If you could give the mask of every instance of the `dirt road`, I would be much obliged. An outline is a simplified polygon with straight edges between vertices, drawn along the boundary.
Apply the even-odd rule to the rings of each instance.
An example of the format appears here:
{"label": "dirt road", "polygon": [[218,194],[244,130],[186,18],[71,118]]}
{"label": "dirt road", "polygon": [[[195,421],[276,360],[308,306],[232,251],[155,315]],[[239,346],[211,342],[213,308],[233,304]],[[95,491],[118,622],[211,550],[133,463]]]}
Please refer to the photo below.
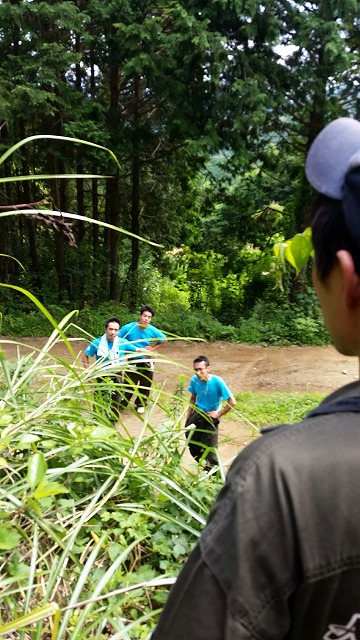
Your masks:
{"label": "dirt road", "polygon": [[[179,381],[179,376],[183,374],[185,386],[192,373],[192,359],[201,354],[209,357],[213,372],[223,377],[234,394],[244,391],[255,390],[266,393],[271,391],[316,392],[327,394],[339,387],[359,377],[359,359],[342,356],[332,347],[306,347],[292,346],[284,348],[235,344],[221,342],[209,343],[197,342],[171,341],[162,347],[157,358],[155,378],[156,384],[166,393],[173,393]],[[233,457],[251,438],[251,429],[230,413],[230,417],[222,421],[220,429],[220,454],[226,466]],[[14,339],[0,337],[0,345],[9,359],[17,358],[17,348]],[[128,411],[124,415],[124,421],[130,432],[137,433],[142,423],[140,417]],[[21,350],[27,351],[30,345],[32,349],[41,349],[45,342],[43,338],[21,338],[16,342],[22,344]],[[66,358],[70,355],[64,345],[58,343],[53,350],[54,355]],[[75,340],[72,345],[77,355],[86,345],[85,341]]]}

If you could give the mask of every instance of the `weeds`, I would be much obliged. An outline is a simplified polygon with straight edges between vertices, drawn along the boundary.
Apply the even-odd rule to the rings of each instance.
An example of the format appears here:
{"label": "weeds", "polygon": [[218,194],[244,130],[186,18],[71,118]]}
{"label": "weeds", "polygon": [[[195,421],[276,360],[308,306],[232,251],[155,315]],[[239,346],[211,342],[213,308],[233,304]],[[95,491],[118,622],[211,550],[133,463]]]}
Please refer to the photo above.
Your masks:
{"label": "weeds", "polygon": [[296,393],[280,392],[267,393],[251,392],[244,392],[236,395],[236,407],[235,412],[257,431],[264,427],[277,424],[297,422],[304,418],[309,411],[318,405],[320,401],[324,398],[324,394],[312,393],[304,393],[300,394]]}
{"label": "weeds", "polygon": [[[52,334],[45,347],[11,363],[1,354],[0,361],[0,587],[2,599],[0,632],[8,637],[39,640],[44,637],[71,640],[117,638],[144,640],[154,625],[169,588],[201,533],[221,483],[216,477],[190,472],[182,463],[186,442],[183,428],[185,407],[185,376],[180,375],[173,395],[166,395],[156,388],[139,434],[135,437],[128,432],[125,424],[121,419],[116,430],[107,414],[93,410],[93,393],[99,373],[96,363],[86,370],[74,359],[66,333],[71,319],[69,315]],[[319,397],[311,394],[238,394],[235,415],[255,432],[266,424],[297,420],[318,402]],[[69,350],[69,359],[60,359],[50,354],[52,348],[63,335]],[[154,419],[155,407],[161,407],[163,419]]]}
{"label": "weeds", "polygon": [[168,585],[177,574],[182,563],[189,554],[205,523],[211,505],[220,485],[212,479],[200,479],[180,464],[185,445],[181,425],[181,384],[172,406],[165,397],[159,400],[166,411],[161,425],[152,422],[150,411],[139,437],[130,436],[122,422],[117,431],[106,415],[93,411],[93,391],[98,373],[95,366],[85,370],[69,355],[69,362],[50,355],[50,349],[61,338],[55,330],[46,347],[12,363],[1,357],[0,394],[0,514],[2,526],[0,530],[0,587],[2,599],[0,632],[18,633],[14,637],[31,638],[55,637],[59,639],[106,638],[145,638],[156,614],[165,599]]}
{"label": "weeds", "polygon": [[[311,313],[301,297],[298,304],[278,301],[258,301],[251,312],[246,317],[240,316],[237,326],[225,325],[208,313],[189,309],[179,303],[169,304],[165,312],[159,311],[156,316],[158,325],[166,332],[175,336],[186,336],[209,341],[222,340],[241,343],[266,343],[276,345],[294,344],[321,345],[329,343],[329,337],[324,325],[316,302],[313,303]],[[32,336],[42,337],[48,333],[48,321],[39,310],[30,310],[26,307],[22,311],[20,303],[16,310],[10,308],[3,314],[2,335],[21,337]],[[68,336],[81,337],[76,326],[86,327],[90,335],[100,335],[103,330],[104,318],[115,314],[123,324],[129,321],[129,309],[113,301],[104,303],[96,308],[86,306],[78,312],[77,324],[69,329]],[[66,307],[50,305],[49,309],[56,318],[62,318],[67,312]]]}

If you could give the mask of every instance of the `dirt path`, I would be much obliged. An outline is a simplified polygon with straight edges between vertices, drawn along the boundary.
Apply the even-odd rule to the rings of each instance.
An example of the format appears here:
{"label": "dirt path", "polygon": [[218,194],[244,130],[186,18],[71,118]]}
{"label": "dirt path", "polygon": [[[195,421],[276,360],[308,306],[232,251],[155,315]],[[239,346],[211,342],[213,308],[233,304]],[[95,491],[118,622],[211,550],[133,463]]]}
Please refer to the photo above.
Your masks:
{"label": "dirt path", "polygon": [[[266,392],[274,391],[313,392],[329,393],[339,387],[359,377],[359,359],[342,356],[332,347],[304,347],[292,346],[284,348],[244,345],[219,342],[212,343],[172,341],[162,347],[157,358],[155,378],[156,384],[166,393],[173,394],[182,374],[185,388],[189,378],[192,374],[192,359],[200,354],[209,356],[212,371],[223,377],[234,394],[244,391],[251,390]],[[251,429],[230,413],[230,417],[222,421],[220,429],[220,452],[223,462],[227,465],[236,453],[251,440]],[[124,415],[124,422],[130,432],[136,434],[142,423],[141,418],[128,410]],[[0,338],[0,344],[7,358],[13,359],[17,357],[17,347],[13,338]],[[41,349],[46,341],[41,338],[23,338],[16,342],[22,344],[21,350],[27,351],[29,347]],[[53,350],[54,355],[66,358],[70,355],[64,345],[58,343]],[[86,345],[85,341],[75,340],[73,346],[75,353],[79,353]],[[162,420],[161,411],[157,410],[159,414],[152,416],[152,422],[158,418]],[[187,462],[191,462],[190,455]]]}

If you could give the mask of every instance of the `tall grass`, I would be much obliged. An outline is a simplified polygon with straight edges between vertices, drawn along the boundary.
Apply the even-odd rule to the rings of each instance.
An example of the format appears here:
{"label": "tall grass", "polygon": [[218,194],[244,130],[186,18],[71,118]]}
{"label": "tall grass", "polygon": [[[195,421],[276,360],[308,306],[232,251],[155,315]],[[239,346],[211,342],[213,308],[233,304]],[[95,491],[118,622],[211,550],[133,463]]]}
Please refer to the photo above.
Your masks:
{"label": "tall grass", "polygon": [[[186,445],[182,427],[184,410],[181,378],[175,394],[170,398],[158,389],[138,435],[132,435],[121,418],[114,428],[114,418],[94,396],[99,370],[96,364],[85,371],[76,358],[69,336],[74,327],[70,313],[59,324],[32,294],[18,287],[1,285],[26,295],[36,307],[34,312],[7,314],[3,329],[28,336],[30,326],[39,327],[38,315],[53,326],[53,331],[43,348],[30,350],[25,356],[19,347],[17,361],[8,361],[0,348],[0,635],[21,640],[146,639],[180,567],[198,538],[221,482],[216,477],[190,472],[181,462]],[[181,332],[175,312],[174,325],[177,333],[200,335],[207,339],[245,339],[232,327],[223,327],[212,318],[187,314],[180,310],[187,323]],[[3,211],[0,216],[44,214],[91,222],[133,235],[115,227],[66,212],[30,210]],[[56,136],[33,136],[15,145],[0,158],[0,164],[24,144],[40,138],[64,139]],[[246,415],[246,407],[239,407],[238,416],[256,433],[259,421]],[[67,346],[69,358],[57,358],[51,350],[60,340]],[[117,158],[108,149],[76,139],[77,143],[95,146],[109,153],[118,166]],[[161,406],[163,419],[153,410]],[[42,179],[67,176],[36,176]],[[102,384],[112,391],[111,382]],[[98,322],[107,316],[99,313]],[[300,326],[299,333],[303,335],[305,326]],[[13,180],[1,177],[1,183]],[[29,175],[16,179],[33,179]]]}
{"label": "tall grass", "polygon": [[[93,411],[93,391],[99,371],[96,364],[85,371],[69,352],[69,359],[60,359],[51,355],[51,349],[61,338],[55,330],[44,348],[10,362],[1,356],[0,396],[1,454],[0,503],[1,531],[0,535],[1,571],[0,587],[2,599],[0,632],[14,638],[145,638],[184,559],[188,556],[204,525],[212,502],[220,485],[216,479],[190,473],[181,463],[185,445],[181,426],[184,407],[181,382],[171,401],[157,392],[138,436],[131,436],[121,419],[116,430],[107,414]],[[299,418],[319,400],[318,396],[303,398],[294,394],[273,394],[269,397],[253,394],[239,394],[236,412],[239,420],[256,430],[268,423]],[[164,417],[160,424],[152,415],[158,403],[162,408]]]}
{"label": "tall grass", "polygon": [[[147,636],[154,616],[164,600],[168,588],[199,535],[218,487],[217,480],[191,473],[180,463],[185,445],[180,423],[181,415],[158,391],[157,400],[166,416],[160,425],[151,410],[146,415],[139,436],[131,436],[122,420],[114,427],[113,418],[93,396],[100,370],[95,364],[85,371],[77,361],[69,338],[72,313],[57,323],[47,309],[29,292],[18,287],[1,284],[12,294],[15,289],[29,298],[38,314],[53,326],[53,332],[43,348],[31,350],[26,356],[19,348],[17,362],[9,362],[0,347],[0,587],[1,596],[0,634],[10,638],[30,639],[136,638],[140,640]],[[28,209],[2,211],[0,216],[47,214],[98,224],[132,236],[128,231],[71,213]],[[34,136],[19,142],[0,157],[0,164],[23,145],[41,138],[66,139],[58,136]],[[55,356],[51,350],[60,340],[68,347],[69,357],[63,359]],[[118,170],[119,164],[111,150],[82,140],[66,138],[69,142],[90,145],[110,154]],[[63,175],[41,175],[36,179],[67,178]],[[32,313],[27,310],[26,327],[28,332]],[[21,176],[14,180],[34,179],[34,176]],[[14,177],[4,177],[1,182],[13,181]]]}
{"label": "tall grass", "polygon": [[[53,333],[43,348],[18,357],[17,362],[10,362],[0,352],[0,519],[0,586],[2,602],[0,632],[11,638],[114,638],[145,638],[169,587],[204,526],[210,506],[220,485],[215,479],[192,473],[180,464],[185,445],[181,422],[184,406],[178,396],[172,403],[157,391],[157,401],[162,407],[164,418],[160,425],[154,417],[154,404],[149,409],[138,437],[131,435],[121,419],[115,429],[107,412],[93,411],[93,393],[100,368],[95,364],[85,371],[72,352],[71,341],[65,337],[69,316]],[[52,355],[52,348],[61,340],[67,343],[70,358],[62,359]]]}
{"label": "tall grass", "polygon": [[[94,394],[100,367],[95,363],[85,370],[77,360],[66,335],[72,319],[70,313],[54,330],[44,347],[24,355],[19,351],[16,362],[9,362],[0,350],[0,574],[1,610],[0,633],[9,638],[32,639],[145,639],[154,625],[169,588],[199,536],[221,483],[217,477],[189,471],[182,463],[186,443],[182,426],[187,399],[184,395],[185,376],[180,375],[174,394],[166,395],[155,387],[150,405],[137,435],[132,435],[121,417],[115,429],[112,416],[98,400],[94,408]],[[300,419],[321,398],[317,395],[271,394],[238,394],[233,417],[255,434],[265,424]],[[67,343],[69,357],[55,357],[52,351],[59,341]]]}
{"label": "tall grass", "polygon": [[253,431],[258,432],[264,427],[284,423],[292,423],[297,422],[304,418],[308,412],[319,404],[324,397],[324,394],[308,392],[299,394],[295,392],[274,392],[270,393],[258,392],[243,392],[236,395],[236,413],[252,426]]}

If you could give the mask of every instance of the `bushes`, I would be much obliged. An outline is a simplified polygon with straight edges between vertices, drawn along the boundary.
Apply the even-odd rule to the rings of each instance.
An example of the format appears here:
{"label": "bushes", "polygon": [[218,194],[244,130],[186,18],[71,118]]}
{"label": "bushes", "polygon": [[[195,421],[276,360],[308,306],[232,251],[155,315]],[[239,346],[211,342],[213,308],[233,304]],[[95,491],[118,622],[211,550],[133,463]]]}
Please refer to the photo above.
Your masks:
{"label": "bushes", "polygon": [[[2,473],[0,477],[1,508],[0,533],[2,604],[1,628],[8,622],[19,637],[50,638],[49,617],[53,616],[53,637],[62,640],[113,637],[144,640],[167,594],[167,587],[192,549],[206,521],[210,507],[221,484],[217,479],[190,473],[180,463],[186,444],[182,429],[166,405],[166,397],[159,400],[169,419],[159,424],[150,415],[136,438],[129,434],[122,418],[116,430],[107,417],[93,411],[93,392],[98,374],[95,364],[86,370],[76,363],[59,362],[50,355],[50,347],[59,339],[53,335],[48,353],[40,352],[35,359],[23,358],[14,365],[3,358],[0,370],[0,438]],[[29,631],[20,629],[25,614]]]}
{"label": "bushes", "polygon": [[178,304],[170,307],[167,310],[156,315],[155,322],[161,329],[178,336],[187,337],[197,337],[208,341],[223,340],[230,339],[230,335],[236,338],[236,329],[233,327],[227,327],[223,325],[209,313],[204,313],[200,311],[189,310]]}
{"label": "bushes", "polygon": [[256,430],[260,430],[265,426],[286,423],[298,422],[304,418],[308,412],[317,406],[324,398],[324,394],[313,393],[275,392],[271,393],[253,392],[243,392],[236,395],[236,412],[246,418],[253,426]]}
{"label": "bushes", "polygon": [[281,306],[277,305],[276,302],[266,302],[260,301],[255,306],[253,312],[249,318],[242,320],[239,329],[238,336],[239,342],[247,342],[252,343],[267,342],[271,344],[284,345],[289,344],[312,345],[324,345],[329,343],[329,336],[324,326],[320,313],[314,313],[314,317],[309,316],[299,305],[288,303]]}
{"label": "bushes", "polygon": [[[29,311],[21,309],[17,311],[13,310],[3,313],[1,330],[1,334],[18,337],[25,337],[29,336],[38,337],[48,335],[51,330],[50,324],[46,317],[38,309]],[[97,336],[102,334],[104,330],[104,323],[107,318],[114,315],[118,316],[121,324],[128,322],[130,318],[129,310],[124,306],[110,300],[96,308],[86,306],[78,312],[78,316],[72,321],[93,336]],[[56,321],[58,322],[69,313],[70,307],[58,305],[48,305],[47,308]],[[74,337],[83,337],[75,327],[69,328],[68,335]]]}
{"label": "bushes", "polygon": [[[181,303],[172,303],[162,307],[156,314],[154,322],[161,330],[176,336],[197,338],[208,341],[222,340],[231,342],[256,343],[264,342],[276,345],[298,344],[307,345],[323,345],[329,343],[329,337],[323,323],[317,302],[310,296],[301,296],[293,303],[281,300],[258,300],[248,318],[240,318],[238,326],[225,325],[208,313],[189,309]],[[121,325],[137,318],[137,314],[131,314],[125,306],[114,302],[106,302],[96,308],[85,306],[74,320],[74,324],[93,336],[101,335],[104,329],[104,320],[111,315],[118,315]],[[49,334],[49,322],[40,311],[31,311],[4,313],[1,331],[2,335],[21,337],[28,336],[40,337]],[[51,305],[48,308],[58,322],[68,313],[69,309]],[[68,330],[68,335],[74,337],[84,337],[83,333],[74,326]]]}
{"label": "bushes", "polygon": [[[15,631],[23,624],[25,615],[34,638],[50,637],[51,627],[48,618],[53,615],[53,636],[61,640],[85,640],[90,637],[108,637],[144,640],[154,625],[171,583],[200,535],[221,482],[216,478],[191,473],[180,463],[187,444],[182,427],[184,379],[180,377],[172,400],[157,388],[159,406],[165,414],[160,421],[151,410],[137,436],[130,435],[123,415],[116,430],[106,416],[93,411],[93,395],[99,374],[95,364],[85,370],[78,362],[59,361],[50,351],[60,337],[53,334],[45,351],[10,364],[3,357],[0,370],[0,436],[2,472],[0,477],[1,505],[0,537],[3,601],[1,625],[12,624]],[[258,397],[240,394],[236,411],[257,428],[274,418],[279,421],[301,417],[304,413],[303,397],[278,394],[260,403]],[[185,331],[192,329],[208,335],[236,335],[240,329],[224,327],[207,315],[185,311],[181,307],[170,307],[169,313],[157,319]],[[103,306],[95,312],[87,309],[81,320],[97,328],[111,312],[128,315],[126,309]],[[257,331],[264,320],[281,322],[281,310],[258,304]],[[316,398],[309,396],[306,409],[313,407]]]}
{"label": "bushes", "polygon": [[[278,306],[274,303],[259,302],[255,306],[253,313],[247,318],[240,319],[238,327],[222,324],[209,314],[189,310],[177,304],[170,307],[167,312],[161,312],[156,315],[155,322],[160,329],[175,336],[196,338],[212,342],[218,340],[256,344],[262,342],[277,345],[297,344],[308,345],[324,345],[329,343],[329,337],[320,317],[309,317],[296,305]],[[49,333],[49,321],[39,312],[34,311],[26,313],[20,311],[16,316],[4,313],[1,334],[19,337],[31,336],[40,337]],[[102,335],[105,319],[111,315],[117,315],[122,325],[136,317],[123,307],[108,303],[97,309],[87,308],[81,311],[75,323],[93,336]],[[84,337],[83,332],[73,326],[68,332],[69,337]],[[56,314],[55,318],[60,321],[61,315]],[[67,312],[64,308],[63,315]]]}

